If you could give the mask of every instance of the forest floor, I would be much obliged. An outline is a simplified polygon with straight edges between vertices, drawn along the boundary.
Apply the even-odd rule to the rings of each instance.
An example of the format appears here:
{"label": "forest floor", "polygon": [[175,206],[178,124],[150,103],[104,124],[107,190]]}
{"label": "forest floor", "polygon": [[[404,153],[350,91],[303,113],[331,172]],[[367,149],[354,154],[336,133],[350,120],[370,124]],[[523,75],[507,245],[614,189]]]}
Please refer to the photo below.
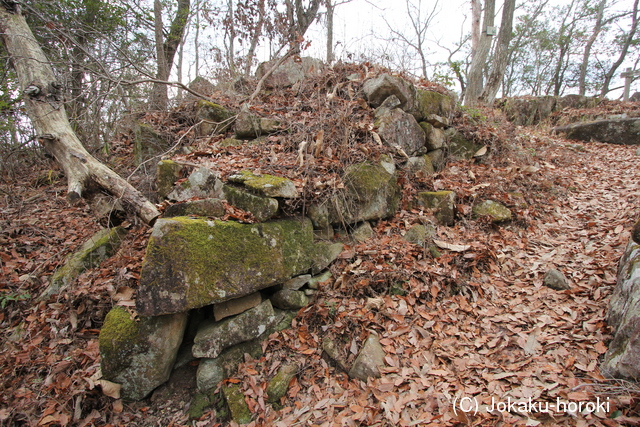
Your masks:
{"label": "forest floor", "polygon": [[[310,306],[301,310],[291,329],[274,334],[265,342],[263,358],[244,362],[230,381],[240,384],[253,415],[252,425],[279,426],[548,425],[611,426],[640,424],[640,387],[603,378],[598,368],[611,336],[605,321],[609,298],[616,284],[616,270],[640,207],[640,171],[637,147],[575,142],[552,136],[544,129],[517,128],[506,147],[483,162],[457,161],[429,179],[433,189],[454,189],[458,198],[456,226],[437,226],[438,240],[469,247],[460,252],[443,249],[436,259],[425,248],[408,243],[401,237],[412,224],[432,222],[431,213],[408,209],[407,204],[394,218],[374,224],[375,237],[361,244],[348,245],[332,268],[333,280],[326,283]],[[118,253],[98,267],[82,274],[70,291],[39,303],[36,299],[66,255],[76,249],[100,227],[85,205],[70,207],[65,200],[65,181],[54,174],[42,179],[50,166],[42,164],[0,181],[0,426],[129,426],[228,425],[215,410],[206,411],[201,419],[189,421],[186,413],[194,387],[191,365],[144,401],[132,403],[106,397],[98,386],[100,361],[97,337],[103,321],[119,288],[135,288],[150,229],[142,225],[128,224],[129,234]],[[377,333],[387,356],[382,376],[365,383],[351,378],[323,357],[322,340],[331,337],[349,364],[368,335]],[[300,368],[279,408],[266,404],[265,385],[284,361],[296,362]],[[496,226],[486,218],[472,219],[471,206],[480,198],[493,198],[507,205],[516,216],[512,222]],[[563,271],[572,289],[558,292],[541,285],[545,272],[553,268]],[[499,406],[522,400],[535,403],[525,412]],[[571,411],[580,404],[588,409],[588,402],[599,411]],[[411,182],[405,181],[404,192],[411,194]]]}

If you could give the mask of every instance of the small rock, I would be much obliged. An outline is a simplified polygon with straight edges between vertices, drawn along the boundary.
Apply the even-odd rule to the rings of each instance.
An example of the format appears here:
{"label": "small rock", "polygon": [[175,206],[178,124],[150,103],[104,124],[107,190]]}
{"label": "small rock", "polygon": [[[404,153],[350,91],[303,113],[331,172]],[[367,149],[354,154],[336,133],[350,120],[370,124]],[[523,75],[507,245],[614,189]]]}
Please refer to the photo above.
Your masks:
{"label": "small rock", "polygon": [[258,305],[262,302],[261,293],[257,292],[252,294],[220,303],[214,304],[213,309],[215,321],[219,321],[227,317],[242,313]]}
{"label": "small rock", "polygon": [[304,292],[295,290],[290,290],[286,289],[277,292],[271,297],[271,301],[274,306],[278,308],[286,310],[299,309],[308,305],[309,303],[309,299]]}
{"label": "small rock", "polygon": [[274,198],[255,195],[237,188],[227,185],[223,187],[224,196],[229,203],[234,206],[249,212],[259,221],[263,222],[271,218],[277,213],[279,206],[278,201]]}
{"label": "small rock", "polygon": [[277,320],[270,301],[268,299],[259,305],[234,317],[226,319],[220,322],[209,321],[201,324],[194,340],[193,351],[194,356],[200,358],[204,357],[209,358],[216,358],[225,349],[242,342],[251,340],[256,338],[263,334],[266,330],[275,324]]}
{"label": "small rock", "polygon": [[312,276],[308,274],[304,275],[303,275],[295,277],[289,280],[282,285],[282,288],[286,290],[298,290],[303,286],[308,283]]}
{"label": "small rock", "polygon": [[221,196],[223,184],[211,170],[204,167],[200,167],[193,172],[186,181],[175,187],[167,196],[168,199],[180,202],[194,197],[207,198],[217,198]]}
{"label": "small rock", "polygon": [[560,271],[554,269],[550,269],[545,275],[543,280],[543,284],[548,287],[552,289],[560,291],[565,290],[572,289],[568,282],[566,278]]}
{"label": "small rock", "polygon": [[431,225],[426,226],[421,224],[416,224],[410,228],[407,232],[404,237],[405,240],[411,243],[422,246],[426,243],[427,240],[433,238],[435,235],[435,228]]}
{"label": "small rock", "polygon": [[499,203],[492,200],[486,200],[474,206],[472,210],[473,214],[477,217],[484,216],[492,216],[492,223],[499,223],[511,220],[512,218],[512,214],[510,210],[503,205]]}
{"label": "small rock", "polygon": [[221,217],[225,215],[225,209],[223,201],[217,198],[207,198],[209,199],[195,200],[178,203],[168,206],[165,211],[164,216],[165,218],[181,216],[194,216]]}
{"label": "small rock", "polygon": [[361,243],[373,237],[375,233],[371,226],[369,222],[365,221],[360,225],[353,230],[351,234],[352,237],[356,242]]}
{"label": "small rock", "polygon": [[349,372],[350,377],[359,379],[366,382],[369,377],[380,377],[380,367],[384,367],[384,361],[385,353],[376,335],[371,334],[365,342]]}
{"label": "small rock", "polygon": [[324,282],[330,279],[332,276],[331,272],[327,270],[323,273],[319,275],[313,277],[309,280],[308,287],[311,289],[317,290],[319,288],[319,284]]}
{"label": "small rock", "polygon": [[266,390],[269,403],[278,403],[288,390],[289,384],[298,371],[298,366],[293,363],[282,365],[276,374],[269,382]]}
{"label": "small rock", "polygon": [[340,353],[334,341],[330,337],[325,337],[322,342],[322,346],[323,350],[329,358],[332,361],[341,369],[346,372],[348,371],[347,367],[346,362]]}
{"label": "small rock", "polygon": [[423,206],[427,208],[435,209],[434,215],[441,224],[452,226],[454,224],[455,206],[455,202],[456,194],[451,191],[439,191],[437,192],[419,192],[417,195],[416,204],[419,206]]}

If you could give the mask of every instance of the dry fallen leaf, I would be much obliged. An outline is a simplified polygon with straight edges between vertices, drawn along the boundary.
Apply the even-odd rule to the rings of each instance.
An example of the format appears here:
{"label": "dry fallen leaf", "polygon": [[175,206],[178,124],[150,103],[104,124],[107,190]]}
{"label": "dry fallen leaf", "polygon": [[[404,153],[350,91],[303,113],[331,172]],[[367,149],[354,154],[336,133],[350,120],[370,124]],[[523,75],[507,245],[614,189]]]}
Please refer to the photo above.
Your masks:
{"label": "dry fallen leaf", "polygon": [[447,249],[456,252],[462,252],[467,250],[471,248],[471,246],[469,245],[463,245],[453,244],[438,240],[434,239],[433,241],[435,245],[442,249]]}
{"label": "dry fallen leaf", "polygon": [[96,380],[96,384],[101,386],[104,395],[111,397],[115,399],[120,399],[121,385],[102,379],[97,381]]}

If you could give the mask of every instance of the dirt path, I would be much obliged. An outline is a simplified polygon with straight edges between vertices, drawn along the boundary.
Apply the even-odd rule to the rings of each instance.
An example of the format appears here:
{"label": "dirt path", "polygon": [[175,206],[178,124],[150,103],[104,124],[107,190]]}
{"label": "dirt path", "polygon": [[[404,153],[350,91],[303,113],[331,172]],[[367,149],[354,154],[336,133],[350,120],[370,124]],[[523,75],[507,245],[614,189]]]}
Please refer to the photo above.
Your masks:
{"label": "dirt path", "polygon": [[[357,290],[362,274],[351,280],[353,297],[345,297],[345,287],[326,290],[325,303],[333,304],[334,317],[306,311],[300,330],[285,335],[287,351],[303,352],[328,334],[349,349],[371,330],[378,334],[386,352],[388,366],[381,378],[366,384],[351,380],[324,362],[318,351],[301,361],[302,370],[281,412],[261,414],[256,424],[283,426],[302,425],[453,425],[459,422],[477,425],[619,425],[606,417],[620,409],[623,415],[638,417],[637,399],[599,374],[598,361],[605,351],[609,332],[604,321],[609,297],[614,286],[617,263],[626,244],[640,204],[640,168],[636,148],[598,144],[576,144],[528,134],[521,139],[521,148],[510,153],[500,166],[455,164],[436,181],[464,195],[461,205],[474,200],[473,189],[487,182],[486,195],[504,198],[519,215],[511,225],[495,226],[463,218],[455,227],[439,231],[439,237],[452,243],[472,244],[472,248],[463,254],[446,253],[432,264],[397,256],[395,262],[406,263],[405,268],[414,268],[406,296],[376,295],[385,302],[379,310],[366,305],[366,294]],[[367,263],[366,250],[379,250],[387,245],[398,254],[405,248],[397,240],[380,238],[375,242],[355,248],[356,254],[344,264],[363,259],[360,268]],[[562,271],[571,285],[571,290],[559,292],[541,285],[545,271],[554,268]],[[250,385],[251,373],[278,363],[277,357],[270,355],[259,365],[248,364],[240,378]],[[409,212],[394,223],[378,226],[377,231],[402,232],[402,221],[414,222],[416,217]],[[254,378],[255,387],[246,386],[247,393],[260,407],[261,381]],[[363,325],[366,332],[351,338],[348,331],[353,323]],[[581,402],[584,408],[596,408],[598,413],[570,414]],[[508,407],[515,402],[527,402],[527,407]],[[440,298],[443,291],[457,294]],[[317,328],[319,317],[325,324]]]}

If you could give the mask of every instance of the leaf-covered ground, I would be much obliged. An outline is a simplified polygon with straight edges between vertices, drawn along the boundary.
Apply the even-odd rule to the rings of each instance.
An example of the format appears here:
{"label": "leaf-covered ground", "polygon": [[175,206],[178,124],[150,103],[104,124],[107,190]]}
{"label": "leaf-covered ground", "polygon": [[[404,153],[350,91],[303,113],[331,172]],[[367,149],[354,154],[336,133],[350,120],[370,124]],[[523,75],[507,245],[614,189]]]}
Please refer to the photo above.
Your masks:
{"label": "leaf-covered ground", "polygon": [[[239,383],[253,414],[253,426],[540,425],[615,425],[640,423],[639,386],[602,378],[598,365],[612,336],[604,320],[615,281],[617,263],[625,247],[640,207],[640,167],[636,147],[574,142],[550,136],[546,129],[505,129],[488,126],[474,130],[486,141],[499,138],[487,160],[451,162],[444,171],[425,178],[403,176],[404,206],[395,218],[374,224],[375,237],[361,244],[349,244],[332,268],[333,278],[324,284],[311,306],[300,311],[292,329],[272,335],[264,345],[264,357],[246,361],[229,381]],[[69,207],[64,199],[66,183],[43,165],[0,184],[0,346],[0,426],[228,425],[213,409],[191,422],[186,414],[193,389],[192,365],[144,402],[129,403],[105,397],[97,383],[100,377],[97,333],[120,288],[135,288],[149,229],[131,223],[129,236],[116,256],[82,275],[71,291],[45,301],[36,301],[56,267],[100,227],[85,206]],[[346,143],[350,163],[375,154],[376,144],[356,146],[353,138],[368,132],[369,111],[343,87],[345,102],[337,109],[342,117],[354,117],[346,134],[316,117],[328,108],[312,94],[305,100],[310,117],[289,111],[284,97],[273,110],[292,115],[309,140],[317,140],[320,129],[333,154],[306,161],[300,173],[297,140],[276,135],[269,145],[243,150],[216,148],[215,141],[200,141],[201,148],[185,159],[216,168],[223,175],[244,167],[290,176],[311,198],[339,185],[339,157]],[[451,189],[457,193],[457,221],[454,227],[436,226],[438,240],[471,247],[463,252],[444,251],[435,259],[428,249],[405,242],[403,236],[411,225],[435,223],[432,212],[408,209],[411,195],[422,189]],[[322,339],[331,338],[349,365],[370,333],[378,335],[386,352],[386,367],[381,377],[365,383],[351,379],[322,352]],[[266,403],[266,383],[284,362],[297,361],[299,370],[278,409]],[[470,214],[474,202],[488,198],[503,202],[515,215],[514,221],[500,226]],[[606,412],[578,413],[562,410],[546,413],[543,403],[607,403]],[[543,274],[552,267],[563,272],[573,289],[557,292],[542,285]],[[538,404],[527,414],[516,410],[488,412],[492,405],[527,400]]]}

